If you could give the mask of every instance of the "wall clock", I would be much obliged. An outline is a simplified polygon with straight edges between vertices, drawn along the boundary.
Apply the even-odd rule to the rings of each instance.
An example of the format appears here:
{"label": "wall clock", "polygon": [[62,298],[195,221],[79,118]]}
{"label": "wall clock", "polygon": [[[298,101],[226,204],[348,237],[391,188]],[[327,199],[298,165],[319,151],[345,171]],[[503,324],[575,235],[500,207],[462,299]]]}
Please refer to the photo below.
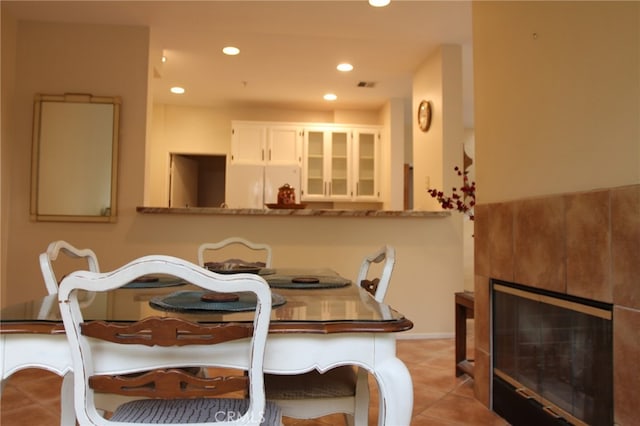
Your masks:
{"label": "wall clock", "polygon": [[431,105],[429,101],[424,100],[419,103],[417,114],[417,118],[419,127],[423,132],[427,132],[430,128],[432,115]]}

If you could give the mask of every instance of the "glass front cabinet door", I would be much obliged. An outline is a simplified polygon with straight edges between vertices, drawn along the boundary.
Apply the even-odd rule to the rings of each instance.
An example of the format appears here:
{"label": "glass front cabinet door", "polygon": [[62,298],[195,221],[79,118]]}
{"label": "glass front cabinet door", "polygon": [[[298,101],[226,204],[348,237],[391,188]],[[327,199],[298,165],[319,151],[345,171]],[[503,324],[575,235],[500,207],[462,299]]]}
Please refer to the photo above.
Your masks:
{"label": "glass front cabinet door", "polygon": [[330,144],[330,176],[328,188],[328,195],[333,200],[349,200],[352,194],[351,191],[351,139],[352,135],[350,131],[346,130],[337,130],[328,132],[328,136]]}
{"label": "glass front cabinet door", "polygon": [[379,181],[379,169],[380,129],[366,127],[345,127],[334,126],[306,128],[304,133],[303,188],[302,201],[320,201],[375,202],[380,200]]}
{"label": "glass front cabinet door", "polygon": [[349,129],[339,129],[323,127],[307,128],[304,133],[303,189],[302,200],[309,201],[325,201],[350,200],[352,194],[351,173],[351,141],[352,135]]}
{"label": "glass front cabinet door", "polygon": [[324,140],[324,129],[307,129],[304,133],[303,181],[302,200],[324,200],[326,196],[326,176],[327,172],[325,164],[326,152]]}
{"label": "glass front cabinet door", "polygon": [[375,129],[355,129],[354,134],[353,155],[353,169],[355,185],[353,197],[355,201],[377,201],[380,197],[380,192],[378,186],[379,181],[378,177],[379,169],[379,151],[380,131]]}

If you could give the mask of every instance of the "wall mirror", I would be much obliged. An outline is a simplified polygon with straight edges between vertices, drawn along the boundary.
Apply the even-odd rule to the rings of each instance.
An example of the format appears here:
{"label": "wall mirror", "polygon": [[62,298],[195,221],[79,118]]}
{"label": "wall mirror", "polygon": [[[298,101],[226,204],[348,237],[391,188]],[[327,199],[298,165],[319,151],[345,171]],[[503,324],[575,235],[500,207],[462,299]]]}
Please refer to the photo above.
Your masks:
{"label": "wall mirror", "polygon": [[119,116],[121,101],[119,97],[100,97],[82,94],[44,95],[35,96],[34,107],[30,212],[32,220],[41,221],[116,222],[116,200]]}

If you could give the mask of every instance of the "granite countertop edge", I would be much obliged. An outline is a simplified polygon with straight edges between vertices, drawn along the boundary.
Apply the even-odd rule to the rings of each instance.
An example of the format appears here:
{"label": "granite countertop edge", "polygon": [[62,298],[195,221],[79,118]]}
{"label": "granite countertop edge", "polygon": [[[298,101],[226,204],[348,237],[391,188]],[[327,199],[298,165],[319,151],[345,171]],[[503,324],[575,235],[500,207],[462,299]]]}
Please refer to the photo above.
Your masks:
{"label": "granite countertop edge", "polygon": [[450,216],[452,212],[444,211],[397,210],[365,210],[333,209],[244,209],[204,207],[189,207],[179,208],[138,206],[135,211],[144,214],[171,214],[194,215],[234,215],[257,216],[309,216],[318,217],[322,216],[327,217],[410,217],[441,218]]}

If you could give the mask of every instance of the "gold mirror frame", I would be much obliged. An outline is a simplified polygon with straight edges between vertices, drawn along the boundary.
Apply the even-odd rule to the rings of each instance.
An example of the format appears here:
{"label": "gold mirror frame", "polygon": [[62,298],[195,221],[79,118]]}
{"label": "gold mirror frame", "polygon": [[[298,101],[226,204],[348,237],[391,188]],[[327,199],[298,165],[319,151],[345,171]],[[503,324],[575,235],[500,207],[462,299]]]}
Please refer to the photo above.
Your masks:
{"label": "gold mirror frame", "polygon": [[35,96],[32,147],[31,195],[30,218],[36,221],[115,222],[117,214],[117,182],[120,97],[100,97],[83,94],[45,95],[39,94]]}

